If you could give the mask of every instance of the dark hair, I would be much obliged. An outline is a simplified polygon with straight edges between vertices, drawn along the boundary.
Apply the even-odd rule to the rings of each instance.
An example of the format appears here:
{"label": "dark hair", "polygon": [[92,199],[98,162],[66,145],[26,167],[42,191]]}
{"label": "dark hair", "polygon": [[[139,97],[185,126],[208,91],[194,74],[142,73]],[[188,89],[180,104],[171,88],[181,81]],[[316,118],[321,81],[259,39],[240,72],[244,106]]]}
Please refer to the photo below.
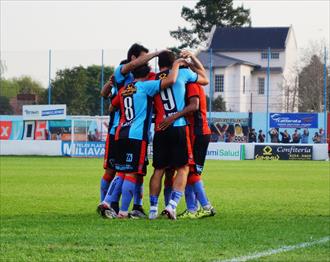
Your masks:
{"label": "dark hair", "polygon": [[142,78],[148,76],[149,72],[150,72],[150,68],[148,64],[145,64],[141,66],[136,68],[132,71],[132,73],[135,79],[136,78]]}
{"label": "dark hair", "polygon": [[127,64],[129,62],[126,58],[124,61],[123,59],[120,63],[120,65]]}
{"label": "dark hair", "polygon": [[132,45],[129,49],[127,53],[127,59],[129,63],[131,60],[132,55],[136,56],[134,57],[139,57],[141,53],[142,52],[144,52],[148,53],[149,51],[148,49],[143,46],[139,44],[136,43]]}
{"label": "dark hair", "polygon": [[166,67],[171,68],[176,58],[174,53],[170,51],[162,51],[158,56],[158,64],[159,68]]}

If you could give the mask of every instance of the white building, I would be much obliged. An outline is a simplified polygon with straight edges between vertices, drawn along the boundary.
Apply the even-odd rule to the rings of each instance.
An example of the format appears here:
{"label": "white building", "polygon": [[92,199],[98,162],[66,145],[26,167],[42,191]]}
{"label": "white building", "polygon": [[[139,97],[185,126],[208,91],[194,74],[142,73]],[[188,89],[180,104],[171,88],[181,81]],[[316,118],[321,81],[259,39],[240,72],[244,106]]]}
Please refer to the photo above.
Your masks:
{"label": "white building", "polygon": [[[297,45],[292,27],[247,27],[235,28],[229,27],[223,28],[217,27],[213,27],[208,40],[207,49],[198,54],[209,75],[210,61],[212,61],[212,82],[213,97],[215,98],[220,95],[225,99],[227,111],[244,112],[266,112],[267,90],[267,77],[268,47],[271,51],[270,68],[269,112],[285,112],[288,100],[288,96],[283,86],[285,82],[291,86],[296,83],[296,75],[293,71],[297,57]],[[209,96],[210,89],[208,85],[205,90]],[[210,58],[212,48],[212,60]]]}

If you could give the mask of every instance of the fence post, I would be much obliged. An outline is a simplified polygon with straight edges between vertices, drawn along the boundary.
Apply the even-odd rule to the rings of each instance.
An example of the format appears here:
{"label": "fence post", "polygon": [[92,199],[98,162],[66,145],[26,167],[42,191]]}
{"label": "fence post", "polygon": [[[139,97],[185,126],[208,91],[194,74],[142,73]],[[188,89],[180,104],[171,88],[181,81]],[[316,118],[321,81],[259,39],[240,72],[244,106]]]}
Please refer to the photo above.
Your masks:
{"label": "fence post", "polygon": [[[101,57],[101,86],[100,89],[101,87],[101,91],[104,85],[104,51],[102,48]],[[100,115],[102,116],[104,112],[104,100],[103,96],[101,96],[101,100]]]}
{"label": "fence post", "polygon": [[268,47],[267,62],[267,82],[266,105],[266,141],[268,144],[269,137],[268,139],[269,125],[269,100],[270,82],[270,64],[271,52],[270,47]]}
{"label": "fence post", "polygon": [[212,110],[213,92],[213,75],[212,73],[213,69],[212,52],[212,48],[210,48],[209,51],[209,106],[209,121],[211,121],[212,115]]}
{"label": "fence post", "polygon": [[324,86],[324,138],[321,139],[326,141],[324,142],[327,143],[327,108],[326,104],[327,92],[327,50],[325,46],[324,49],[324,68],[323,72],[324,78],[323,82]]}
{"label": "fence post", "polygon": [[51,50],[49,50],[48,63],[49,61],[48,70],[49,68],[48,72],[49,70],[48,75],[48,103],[50,106],[51,102]]}

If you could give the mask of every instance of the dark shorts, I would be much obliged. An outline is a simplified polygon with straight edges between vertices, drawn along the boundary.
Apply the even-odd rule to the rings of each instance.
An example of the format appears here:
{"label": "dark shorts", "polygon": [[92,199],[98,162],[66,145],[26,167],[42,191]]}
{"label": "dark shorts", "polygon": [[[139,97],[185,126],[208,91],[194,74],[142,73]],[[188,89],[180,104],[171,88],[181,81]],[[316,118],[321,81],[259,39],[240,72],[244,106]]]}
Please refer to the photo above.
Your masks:
{"label": "dark shorts", "polygon": [[153,143],[153,167],[157,169],[161,169],[170,167],[173,168],[178,168],[193,163],[192,149],[189,137],[189,130],[187,126],[177,127],[172,126],[163,131],[157,131],[154,136]]}
{"label": "dark shorts", "polygon": [[134,173],[144,175],[146,174],[146,168],[148,164],[147,151],[147,142],[142,140],[130,139],[120,139],[116,141],[115,167],[116,171],[120,172],[129,173]]}
{"label": "dark shorts", "polygon": [[207,151],[210,140],[211,135],[196,135],[198,136],[193,136],[191,137],[192,143],[194,160],[195,164],[191,165],[190,172],[201,174],[203,170],[204,165],[207,153]]}
{"label": "dark shorts", "polygon": [[104,159],[103,168],[106,169],[115,169],[115,153],[116,151],[115,146],[116,148],[115,136],[110,134],[107,134],[106,142],[105,147]]}

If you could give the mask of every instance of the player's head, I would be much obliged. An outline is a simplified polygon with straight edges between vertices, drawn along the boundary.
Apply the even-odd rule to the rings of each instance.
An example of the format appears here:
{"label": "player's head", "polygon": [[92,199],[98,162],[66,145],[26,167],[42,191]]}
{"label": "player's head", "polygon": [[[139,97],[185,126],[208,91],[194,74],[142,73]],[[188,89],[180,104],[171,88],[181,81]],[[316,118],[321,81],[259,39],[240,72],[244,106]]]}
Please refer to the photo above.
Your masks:
{"label": "player's head", "polygon": [[175,60],[175,54],[173,52],[169,51],[162,51],[158,56],[158,64],[159,68],[165,68],[163,67],[171,68]]}
{"label": "player's head", "polygon": [[143,46],[139,44],[135,43],[129,49],[127,53],[127,58],[128,62],[129,62],[136,59],[137,58],[141,55],[144,55],[148,53],[149,51],[148,49]]}
{"label": "player's head", "polygon": [[147,77],[150,71],[150,68],[148,64],[145,64],[136,68],[132,71],[133,76],[135,79],[139,78],[143,78]]}

